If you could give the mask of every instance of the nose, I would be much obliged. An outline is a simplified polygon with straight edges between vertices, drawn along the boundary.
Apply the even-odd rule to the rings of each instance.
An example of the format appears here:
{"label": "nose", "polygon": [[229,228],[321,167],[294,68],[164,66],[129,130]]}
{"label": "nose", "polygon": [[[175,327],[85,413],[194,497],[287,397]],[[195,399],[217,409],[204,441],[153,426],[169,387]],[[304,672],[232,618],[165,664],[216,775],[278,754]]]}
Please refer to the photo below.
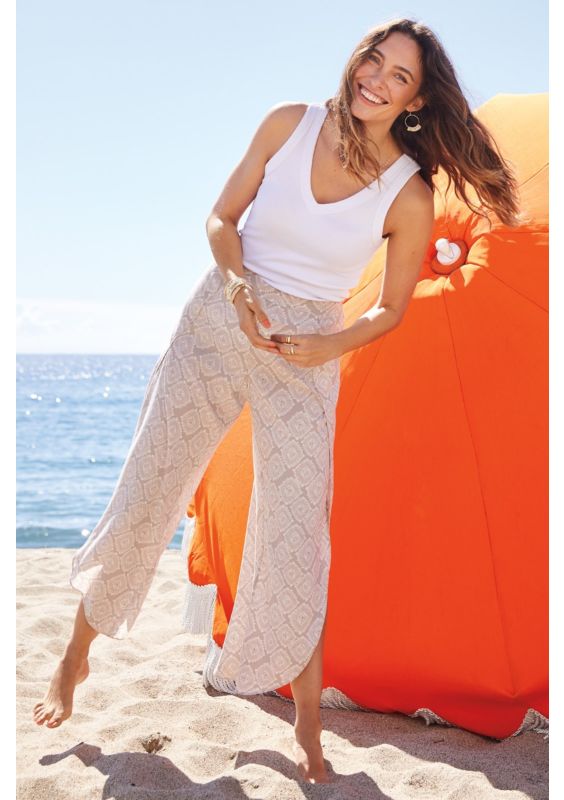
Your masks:
{"label": "nose", "polygon": [[367,87],[371,90],[377,93],[383,89],[385,84],[379,70],[371,73],[369,79],[367,83]]}

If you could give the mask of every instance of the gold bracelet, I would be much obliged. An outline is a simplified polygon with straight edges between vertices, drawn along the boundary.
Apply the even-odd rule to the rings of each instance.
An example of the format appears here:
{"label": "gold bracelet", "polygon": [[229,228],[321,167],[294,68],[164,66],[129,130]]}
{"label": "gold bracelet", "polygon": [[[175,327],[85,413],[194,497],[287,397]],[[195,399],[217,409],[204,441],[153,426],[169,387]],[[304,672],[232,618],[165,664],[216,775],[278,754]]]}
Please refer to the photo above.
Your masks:
{"label": "gold bracelet", "polygon": [[244,284],[242,283],[239,284],[235,287],[230,296],[230,301],[233,305],[234,299],[239,290],[244,287],[251,288],[248,283],[245,282]]}
{"label": "gold bracelet", "polygon": [[224,295],[228,301],[233,302],[234,295],[241,287],[246,286],[249,288],[251,288],[248,283],[243,277],[239,277],[228,280],[224,287]]}

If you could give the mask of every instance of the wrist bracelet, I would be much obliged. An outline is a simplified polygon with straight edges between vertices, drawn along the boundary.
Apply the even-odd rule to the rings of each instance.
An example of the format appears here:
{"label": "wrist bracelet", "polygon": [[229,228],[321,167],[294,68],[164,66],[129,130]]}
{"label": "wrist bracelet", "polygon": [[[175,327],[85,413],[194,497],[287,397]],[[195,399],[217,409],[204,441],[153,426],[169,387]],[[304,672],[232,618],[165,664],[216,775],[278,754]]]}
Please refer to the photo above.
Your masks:
{"label": "wrist bracelet", "polygon": [[230,301],[233,305],[234,304],[234,300],[236,295],[240,289],[244,287],[251,288],[248,283],[243,283],[245,284],[239,284],[235,287],[230,296]]}
{"label": "wrist bracelet", "polygon": [[236,277],[228,280],[224,287],[224,293],[225,297],[228,301],[232,303],[235,295],[238,290],[244,286],[252,288],[244,278],[240,277]]}

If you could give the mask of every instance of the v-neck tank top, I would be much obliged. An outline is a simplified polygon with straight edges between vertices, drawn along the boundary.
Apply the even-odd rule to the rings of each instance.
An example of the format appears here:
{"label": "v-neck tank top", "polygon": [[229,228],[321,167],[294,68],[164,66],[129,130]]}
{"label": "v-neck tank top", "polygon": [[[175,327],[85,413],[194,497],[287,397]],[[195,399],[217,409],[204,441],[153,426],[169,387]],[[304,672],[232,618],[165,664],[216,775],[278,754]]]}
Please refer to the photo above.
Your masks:
{"label": "v-neck tank top", "polygon": [[311,170],[314,151],[328,109],[322,103],[311,103],[307,108],[299,123],[282,146],[265,165],[264,176],[243,226],[239,231],[242,245],[243,264],[275,287],[287,293],[314,300],[344,300],[358,283],[364,269],[384,240],[382,233],[386,214],[393,200],[409,178],[421,167],[409,154],[403,154],[384,171],[380,178],[349,197],[336,202],[318,203],[311,190]]}

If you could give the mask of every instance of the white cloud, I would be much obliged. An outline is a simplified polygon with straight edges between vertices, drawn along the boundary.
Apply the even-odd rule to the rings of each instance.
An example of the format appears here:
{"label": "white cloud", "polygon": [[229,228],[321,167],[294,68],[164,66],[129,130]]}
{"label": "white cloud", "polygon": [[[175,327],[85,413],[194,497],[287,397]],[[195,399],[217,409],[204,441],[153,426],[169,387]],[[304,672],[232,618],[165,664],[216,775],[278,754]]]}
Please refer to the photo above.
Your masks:
{"label": "white cloud", "polygon": [[17,353],[160,353],[167,345],[180,316],[182,306],[160,306],[136,304],[107,304],[58,299],[18,298],[16,310],[17,338]]}

